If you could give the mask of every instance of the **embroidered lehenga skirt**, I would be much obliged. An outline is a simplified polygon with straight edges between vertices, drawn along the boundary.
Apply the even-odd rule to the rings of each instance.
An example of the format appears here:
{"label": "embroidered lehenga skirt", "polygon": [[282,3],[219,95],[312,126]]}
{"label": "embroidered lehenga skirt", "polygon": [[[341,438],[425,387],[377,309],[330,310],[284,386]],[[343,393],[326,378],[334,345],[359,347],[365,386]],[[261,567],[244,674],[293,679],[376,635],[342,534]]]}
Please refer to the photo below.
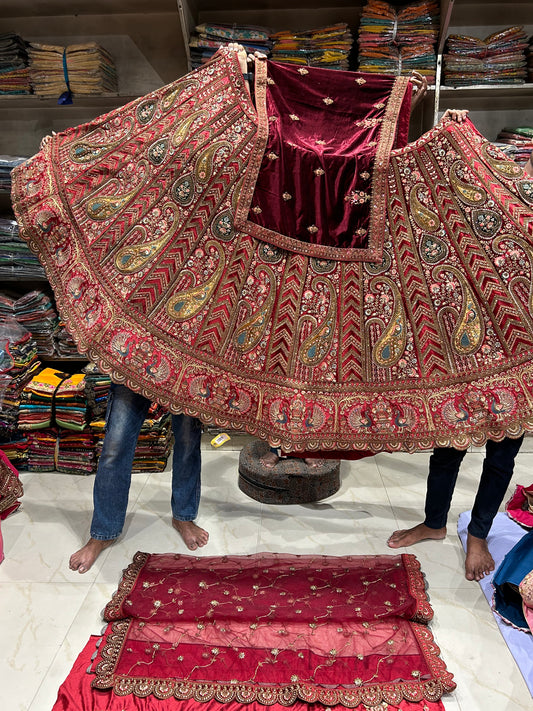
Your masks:
{"label": "embroidered lehenga skirt", "polygon": [[444,122],[406,146],[410,93],[408,80],[256,61],[254,102],[247,91],[234,53],[221,49],[210,63],[165,87],[87,124],[44,139],[40,152],[13,172],[13,204],[23,235],[44,264],[61,313],[79,348],[112,377],[167,407],[225,427],[243,430],[292,451],[411,450],[439,445],[465,446],[533,430],[533,218],[533,184],[521,169],[485,140],[470,123]]}

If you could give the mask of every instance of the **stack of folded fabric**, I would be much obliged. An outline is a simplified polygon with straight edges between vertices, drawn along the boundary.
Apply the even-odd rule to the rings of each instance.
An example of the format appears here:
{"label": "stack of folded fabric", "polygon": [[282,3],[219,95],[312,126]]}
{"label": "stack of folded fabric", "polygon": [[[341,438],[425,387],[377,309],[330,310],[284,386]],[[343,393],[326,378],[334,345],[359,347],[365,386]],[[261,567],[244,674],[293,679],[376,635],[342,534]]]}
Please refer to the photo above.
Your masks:
{"label": "stack of folded fabric", "polygon": [[28,437],[23,435],[17,430],[9,440],[3,441],[0,433],[0,449],[9,460],[17,469],[22,470],[26,469],[28,457]]}
{"label": "stack of folded fabric", "polygon": [[66,330],[64,321],[60,318],[58,325],[58,329],[55,335],[55,348],[57,355],[58,355],[64,358],[78,358],[81,356],[78,352],[77,347],[70,333]]}
{"label": "stack of folded fabric", "polygon": [[414,70],[425,76],[430,84],[435,82],[436,64],[436,46],[439,30],[439,3],[432,0],[410,3],[401,7],[379,0],[369,0],[363,8],[359,29],[358,41],[359,53],[359,70],[363,71],[397,75],[410,73]]}
{"label": "stack of folded fabric", "polygon": [[45,272],[36,255],[31,252],[27,243],[19,237],[19,230],[17,222],[11,218],[0,217],[0,277],[9,278],[14,278],[18,277],[32,279],[45,277]]}
{"label": "stack of folded fabric", "polygon": [[227,44],[237,42],[244,46],[246,50],[252,53],[256,51],[262,52],[269,56],[272,45],[270,38],[270,33],[267,28],[258,26],[231,24],[212,24],[204,23],[195,27],[195,32],[190,36],[189,45],[192,69],[196,68],[207,62],[220,47]]}
{"label": "stack of folded fabric", "polygon": [[17,432],[20,402],[24,388],[42,365],[37,357],[37,347],[29,332],[14,320],[9,318],[1,320],[0,325],[0,441],[7,443],[20,438]]}
{"label": "stack of folded fabric", "polygon": [[22,393],[19,412],[19,428],[23,430],[36,430],[51,427],[58,426],[71,430],[82,431],[87,425],[87,402],[85,396],[85,375],[81,373],[70,375],[51,368],[45,368],[29,382]]}
{"label": "stack of folded fabric", "polygon": [[29,62],[27,50],[27,43],[18,35],[14,33],[5,33],[0,36],[0,94],[27,94],[31,93],[31,87],[29,77]]}
{"label": "stack of folded fabric", "polygon": [[289,30],[281,31],[271,35],[274,44],[271,59],[292,64],[315,66],[333,69],[349,69],[349,59],[353,44],[353,37],[349,27],[345,22],[334,25],[301,32],[294,32]]}
{"label": "stack of folded fabric", "polygon": [[30,331],[37,345],[39,355],[55,355],[55,337],[59,327],[59,319],[51,298],[44,292],[37,290],[32,290],[13,302],[13,317]]}
{"label": "stack of folded fabric", "polygon": [[450,35],[447,39],[443,65],[444,81],[447,86],[458,87],[478,84],[487,85],[514,84],[523,84],[527,78],[527,68],[526,51],[528,47],[528,37],[522,26],[513,26],[492,34],[484,39],[463,35]]}
{"label": "stack of folded fabric", "polygon": [[105,416],[111,381],[109,376],[100,372],[95,364],[89,363],[83,369],[85,376],[85,391],[87,400],[88,416],[90,420],[98,420]]}
{"label": "stack of folded fabric", "polygon": [[[148,416],[142,425],[135,453],[132,471],[159,472],[164,470],[172,447],[171,415],[158,405],[152,404]],[[103,418],[91,421],[91,429],[97,436],[96,448],[99,458],[103,444],[105,423]]]}
{"label": "stack of folded fabric", "polygon": [[1,154],[0,157],[0,192],[6,192],[10,193],[11,189],[11,172],[15,166],[17,166],[27,160],[27,157],[16,156]]}
{"label": "stack of folded fabric", "polygon": [[67,95],[79,96],[90,95],[114,94],[118,92],[117,72],[113,61],[108,51],[93,41],[83,44],[70,45],[66,47],[31,43],[28,50],[30,62],[30,80],[34,93],[40,96],[51,98],[65,97],[64,103],[68,103]]}
{"label": "stack of folded fabric", "polygon": [[529,127],[506,127],[500,131],[496,139],[495,144],[510,158],[522,166],[526,164],[533,150],[533,126]]}
{"label": "stack of folded fabric", "polygon": [[89,475],[95,472],[97,460],[95,446],[95,437],[90,431],[82,432],[73,432],[63,429],[59,429],[59,438],[55,468],[58,471],[73,474]]}
{"label": "stack of folded fabric", "polygon": [[27,468],[29,471],[42,472],[54,471],[56,467],[56,457],[58,434],[58,428],[44,428],[28,433]]}
{"label": "stack of folded fabric", "polygon": [[527,69],[527,82],[533,82],[533,36],[529,38],[528,47],[526,51]]}

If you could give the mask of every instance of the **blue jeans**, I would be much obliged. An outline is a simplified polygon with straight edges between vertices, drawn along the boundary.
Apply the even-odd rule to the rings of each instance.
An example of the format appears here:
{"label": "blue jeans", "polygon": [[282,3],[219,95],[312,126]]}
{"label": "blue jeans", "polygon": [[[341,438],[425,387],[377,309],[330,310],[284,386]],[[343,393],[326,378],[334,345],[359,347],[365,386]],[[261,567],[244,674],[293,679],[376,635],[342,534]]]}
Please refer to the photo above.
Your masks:
{"label": "blue jeans", "polygon": [[[499,442],[489,440],[486,444],[486,454],[468,528],[468,532],[473,536],[484,539],[488,535],[494,518],[502,502],[512,477],[514,469],[515,458],[519,451],[523,440],[523,436],[516,439],[506,438]],[[425,507],[425,525],[436,530],[445,527],[460,466],[467,451],[450,448],[434,448],[430,460]]]}
{"label": "blue jeans", "polygon": [[[94,508],[90,534],[93,539],[108,540],[117,538],[122,531],[126,515],[135,449],[141,428],[151,404],[149,400],[122,385],[112,384],[107,407],[105,436],[96,474],[93,491]],[[185,415],[172,415],[172,425],[174,437],[171,507],[173,518],[183,521],[192,521],[197,517],[201,486],[201,424],[199,420]]]}

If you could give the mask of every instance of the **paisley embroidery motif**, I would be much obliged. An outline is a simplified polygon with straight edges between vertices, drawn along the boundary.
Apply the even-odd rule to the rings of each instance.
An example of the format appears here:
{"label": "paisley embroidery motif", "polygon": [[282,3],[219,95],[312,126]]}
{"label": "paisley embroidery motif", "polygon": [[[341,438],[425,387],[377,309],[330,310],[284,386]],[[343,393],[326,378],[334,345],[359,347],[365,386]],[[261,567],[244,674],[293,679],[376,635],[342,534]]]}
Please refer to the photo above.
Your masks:
{"label": "paisley embroidery motif", "polygon": [[[306,337],[299,349],[299,358],[304,365],[310,367],[315,366],[324,360],[331,348],[331,345],[334,335],[336,323],[335,312],[335,293],[331,282],[316,277],[312,283],[312,289],[316,293],[320,284],[321,288],[321,294],[328,293],[328,306],[325,318],[319,322],[315,316],[312,320],[316,324],[310,335]],[[303,328],[304,323],[309,320],[309,316],[303,316],[300,320],[300,328]]]}
{"label": "paisley embroidery motif", "polygon": [[136,111],[136,117],[138,121],[141,125],[145,125],[149,123],[152,119],[155,113],[157,107],[157,103],[153,99],[149,99],[140,103]]}
{"label": "paisley embroidery motif", "polygon": [[282,250],[276,246],[265,243],[260,243],[258,249],[258,254],[261,259],[265,262],[271,264],[279,263],[282,259],[284,254]]}
{"label": "paisley embroidery motif", "polygon": [[212,175],[214,166],[217,162],[221,162],[231,151],[233,147],[230,142],[224,140],[214,144],[203,150],[200,154],[196,163],[195,174],[198,181],[202,184],[208,182]]}
{"label": "paisley embroidery motif", "polygon": [[480,308],[471,289],[468,285],[466,280],[458,270],[450,266],[444,267],[437,267],[435,273],[436,278],[442,278],[446,273],[453,274],[462,292],[462,305],[457,325],[453,330],[452,339],[452,345],[457,354],[465,356],[470,355],[476,351],[480,346],[483,339],[484,331],[484,326],[480,314]]}
{"label": "paisley embroidery motif", "polygon": [[118,271],[125,274],[129,274],[137,272],[147,266],[167,243],[175,231],[177,220],[177,212],[175,207],[168,203],[167,211],[171,212],[170,224],[163,234],[155,240],[146,242],[147,234],[145,227],[141,225],[134,228],[126,237],[136,241],[140,240],[140,244],[129,245],[119,250],[115,258],[115,264]]}
{"label": "paisley embroidery motif", "polygon": [[393,300],[392,313],[388,325],[376,343],[373,349],[373,358],[376,363],[383,367],[390,367],[398,362],[405,350],[407,340],[406,337],[406,319],[399,290],[392,280],[385,278],[380,281],[372,283],[372,287],[375,292],[377,284],[387,285],[392,293]]}
{"label": "paisley embroidery motif", "polygon": [[432,265],[437,263],[447,258],[449,254],[449,250],[448,247],[444,241],[434,235],[426,234],[421,235],[420,254],[423,261]]}
{"label": "paisley embroidery motif", "polygon": [[332,273],[336,268],[336,262],[332,260],[321,259],[314,257],[310,259],[310,265],[313,270],[314,271],[319,274],[325,274]]}
{"label": "paisley embroidery motif", "polygon": [[427,187],[423,184],[419,183],[412,188],[409,197],[410,210],[415,223],[422,229],[428,232],[435,232],[440,226],[440,221],[438,215],[423,204],[418,197],[419,191],[427,191]]}
{"label": "paisley embroidery motif", "polygon": [[495,236],[501,228],[502,224],[502,218],[496,211],[486,208],[484,209],[476,209],[472,210],[472,224],[475,234],[479,237],[485,239],[489,239]]}
{"label": "paisley embroidery motif", "polygon": [[[529,266],[529,273],[526,272],[519,276],[515,276],[509,283],[510,288],[516,288],[517,284],[521,283],[529,293],[528,300],[528,308],[527,319],[533,312],[533,282],[532,278],[533,272],[533,253],[530,246],[526,241],[513,234],[504,234],[495,238],[492,245],[495,252],[507,256],[509,252],[517,252],[511,247],[506,247],[506,242],[516,245],[520,248],[521,252],[520,256],[516,255],[516,257],[519,261],[526,260]],[[516,302],[519,306],[522,304],[523,298],[517,298]],[[508,273],[503,272],[503,279],[508,278]]]}
{"label": "paisley embroidery motif", "polygon": [[520,195],[524,201],[533,206],[533,180],[524,180],[517,183],[517,188]]}
{"label": "paisley embroidery motif", "polygon": [[173,85],[173,88],[169,90],[166,94],[164,94],[161,100],[161,106],[164,111],[168,111],[177,101],[181,94],[185,92],[185,90],[191,87],[198,88],[200,83],[194,79],[187,79]]}
{"label": "paisley embroidery motif", "polygon": [[368,262],[363,264],[366,271],[370,274],[374,275],[378,275],[385,272],[389,270],[392,261],[389,252],[384,248],[382,255],[382,261],[379,263],[374,263]]}
{"label": "paisley embroidery motif", "polygon": [[166,156],[168,151],[169,143],[168,138],[163,138],[153,143],[149,148],[147,152],[148,158],[152,164],[158,166],[162,164]]}
{"label": "paisley embroidery motif", "polygon": [[87,213],[90,218],[96,220],[106,220],[120,212],[133,198],[138,192],[138,188],[135,188],[119,196],[109,196],[105,195],[89,200],[87,207]]}
{"label": "paisley embroidery motif", "polygon": [[188,173],[176,181],[172,187],[172,196],[178,204],[184,207],[189,206],[193,201],[195,193],[195,187],[193,175]]}
{"label": "paisley embroidery motif", "polygon": [[[217,286],[221,275],[225,266],[225,260],[224,253],[221,246],[213,242],[206,244],[206,249],[211,249],[218,254],[218,263],[211,277],[202,284],[197,285],[181,291],[168,300],[166,309],[169,316],[178,321],[183,321],[192,317],[201,311],[205,304],[209,299]],[[183,274],[187,270],[183,270]]]}
{"label": "paisley embroidery motif", "polygon": [[468,183],[464,180],[465,164],[461,161],[456,161],[452,166],[450,170],[450,181],[453,188],[460,199],[465,203],[471,206],[478,206],[484,203],[487,198],[487,193],[481,186]]}
{"label": "paisley embroidery motif", "polygon": [[500,152],[496,152],[496,150],[490,143],[486,142],[481,145],[481,152],[491,167],[491,168],[502,176],[509,179],[518,178],[523,176],[523,168],[520,166],[512,160],[505,158]]}
{"label": "paisley embroidery motif", "polygon": [[276,282],[274,274],[268,269],[262,271],[265,275],[269,284],[268,290],[268,294],[261,307],[248,318],[237,328],[233,337],[233,343],[236,350],[242,353],[252,350],[259,342],[264,333],[269,321],[275,301],[275,288]]}
{"label": "paisley embroidery motif", "polygon": [[229,210],[225,210],[214,217],[211,227],[212,232],[215,237],[224,241],[229,241],[233,239],[235,233],[234,228],[233,213]]}
{"label": "paisley embroidery motif", "polygon": [[187,115],[187,117],[181,121],[176,129],[173,133],[170,140],[173,147],[178,147],[189,135],[192,124],[197,120],[203,119],[207,116],[207,112],[203,110],[198,110],[191,114]]}

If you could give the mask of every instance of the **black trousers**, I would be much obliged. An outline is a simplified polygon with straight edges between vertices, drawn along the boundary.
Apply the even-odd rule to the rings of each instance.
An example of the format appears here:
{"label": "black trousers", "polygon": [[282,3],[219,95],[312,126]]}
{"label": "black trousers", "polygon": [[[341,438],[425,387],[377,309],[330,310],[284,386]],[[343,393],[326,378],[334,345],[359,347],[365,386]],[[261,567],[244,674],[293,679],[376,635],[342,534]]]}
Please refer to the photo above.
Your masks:
{"label": "black trousers", "polygon": [[[512,477],[515,460],[523,440],[523,436],[516,439],[506,438],[499,442],[487,441],[481,476],[472,511],[471,520],[468,527],[469,534],[479,538],[486,538],[490,530],[494,518],[502,502]],[[425,507],[425,525],[436,530],[445,527],[460,466],[467,451],[451,448],[435,448],[430,458]]]}

